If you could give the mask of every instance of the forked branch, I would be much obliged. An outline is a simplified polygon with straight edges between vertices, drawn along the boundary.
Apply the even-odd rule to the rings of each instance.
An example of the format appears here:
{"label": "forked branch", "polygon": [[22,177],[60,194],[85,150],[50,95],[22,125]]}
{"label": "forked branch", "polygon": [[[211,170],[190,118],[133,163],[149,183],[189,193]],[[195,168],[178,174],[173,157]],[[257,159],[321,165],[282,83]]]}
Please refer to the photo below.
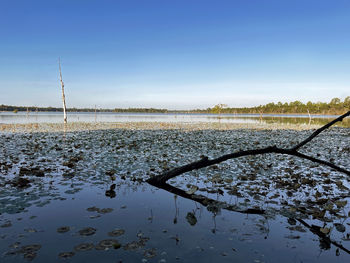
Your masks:
{"label": "forked branch", "polygon": [[[172,178],[187,172],[223,162],[224,161],[244,156],[272,153],[285,154],[294,156],[330,167],[337,171],[350,175],[350,171],[336,165],[330,162],[323,160],[298,152],[297,150],[315,138],[317,135],[337,122],[341,121],[346,117],[350,115],[350,110],[348,112],[320,128],[318,129],[307,138],[295,146],[289,149],[285,149],[274,146],[270,146],[265,148],[242,151],[224,155],[215,159],[209,160],[207,156],[198,161],[173,169],[162,174],[151,178],[147,180],[148,183],[162,189],[180,196],[197,202],[206,207],[212,206],[230,211],[249,214],[259,214],[264,215],[266,211],[259,209],[245,209],[243,210],[236,206],[228,204],[224,202],[208,198],[201,195],[187,193],[186,191],[180,189],[167,184],[166,181]],[[350,250],[346,248],[341,244],[333,240],[328,236],[320,231],[320,227],[312,225],[311,226],[302,219],[296,219],[314,234],[315,234],[324,242],[328,244],[332,244],[350,255]]]}
{"label": "forked branch", "polygon": [[320,128],[318,129],[307,138],[303,141],[295,146],[289,149],[279,148],[275,146],[270,146],[265,148],[234,152],[234,153],[224,155],[220,157],[211,160],[206,157],[198,161],[193,162],[186,165],[175,168],[160,175],[149,178],[147,182],[153,185],[158,185],[166,183],[166,181],[172,178],[187,172],[220,163],[227,160],[236,158],[244,156],[264,154],[271,153],[276,153],[290,155],[309,160],[332,168],[337,171],[350,175],[350,171],[336,165],[330,162],[306,155],[297,151],[300,148],[309,142],[316,137],[320,133],[334,124],[341,121],[346,117],[350,115],[350,110],[344,114]]}

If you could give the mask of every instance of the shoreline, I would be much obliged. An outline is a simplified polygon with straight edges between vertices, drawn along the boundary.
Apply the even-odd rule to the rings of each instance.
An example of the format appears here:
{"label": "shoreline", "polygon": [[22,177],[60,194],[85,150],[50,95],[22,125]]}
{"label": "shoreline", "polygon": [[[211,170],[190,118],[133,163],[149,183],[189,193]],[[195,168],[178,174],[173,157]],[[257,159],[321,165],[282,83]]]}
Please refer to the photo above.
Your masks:
{"label": "shoreline", "polygon": [[[271,124],[263,123],[259,124],[253,123],[212,123],[208,122],[194,123],[147,122],[99,122],[95,123],[87,122],[72,122],[67,124],[59,123],[38,123],[16,124],[6,124],[0,123],[0,133],[8,132],[11,133],[23,133],[30,132],[28,133],[47,132],[72,132],[83,131],[106,130],[114,129],[137,130],[182,130],[186,131],[199,130],[236,130],[240,129],[261,130],[308,130],[317,129],[323,125],[307,124]],[[345,127],[340,127],[344,129],[350,129]]]}
{"label": "shoreline", "polygon": [[[218,116],[223,115],[246,116],[244,115],[255,116],[264,116],[268,117],[271,116],[288,117],[301,116],[307,118],[310,116],[307,112],[303,113],[288,113],[268,112],[260,114],[259,112],[253,113],[227,113],[223,112],[219,114],[219,113],[206,112],[184,111],[178,111],[156,112],[137,112],[129,111],[131,112],[123,111],[97,111],[96,113],[99,114],[107,113],[110,114],[162,114],[160,115],[175,114],[173,115],[182,114],[186,115],[188,114],[201,115],[205,114],[206,115],[211,115]],[[25,114],[49,113],[54,114],[62,114],[63,116],[63,111],[28,111],[30,112],[18,110],[16,113],[12,111],[0,111],[0,113]],[[342,113],[325,114],[321,113],[310,113],[311,117],[316,117],[325,116],[325,118],[330,118],[344,114],[346,111]],[[68,109],[67,114],[95,114],[96,111],[69,111]]]}

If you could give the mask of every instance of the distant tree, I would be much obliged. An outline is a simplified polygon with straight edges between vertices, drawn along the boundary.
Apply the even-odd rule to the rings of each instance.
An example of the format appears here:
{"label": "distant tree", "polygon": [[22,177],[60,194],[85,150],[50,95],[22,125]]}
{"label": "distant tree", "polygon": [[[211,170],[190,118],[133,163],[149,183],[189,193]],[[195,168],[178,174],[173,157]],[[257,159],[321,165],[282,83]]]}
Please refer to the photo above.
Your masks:
{"label": "distant tree", "polygon": [[227,105],[225,104],[218,104],[214,106],[211,110],[212,113],[217,114],[222,114],[220,113],[224,110],[223,109],[227,108]]}
{"label": "distant tree", "polygon": [[333,98],[330,102],[330,104],[336,105],[341,103],[341,100],[338,98]]}

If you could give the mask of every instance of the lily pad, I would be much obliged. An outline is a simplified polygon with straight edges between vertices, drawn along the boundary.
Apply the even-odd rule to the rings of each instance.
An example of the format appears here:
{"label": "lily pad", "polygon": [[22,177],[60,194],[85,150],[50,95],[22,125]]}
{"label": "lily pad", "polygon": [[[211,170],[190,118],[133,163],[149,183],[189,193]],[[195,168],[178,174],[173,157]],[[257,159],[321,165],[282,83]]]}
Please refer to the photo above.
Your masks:
{"label": "lily pad", "polygon": [[85,236],[90,236],[95,234],[96,230],[97,229],[90,227],[89,227],[79,230],[79,234]]}
{"label": "lily pad", "polygon": [[156,250],[157,249],[154,248],[146,250],[144,252],[144,257],[147,258],[152,258],[156,256],[157,255]]}
{"label": "lily pad", "polygon": [[57,228],[56,232],[57,231],[59,233],[65,233],[69,231],[70,231],[70,227],[68,226],[64,226]]}
{"label": "lily pad", "polygon": [[33,252],[40,250],[41,247],[43,247],[39,244],[32,244],[30,245],[22,246],[21,250],[23,254],[24,253],[28,253]]}
{"label": "lily pad", "polygon": [[117,240],[113,239],[108,239],[100,241],[96,247],[97,250],[107,250],[111,248],[117,247],[119,248],[121,246],[119,242]]}
{"label": "lily pad", "polygon": [[62,252],[58,254],[58,257],[66,259],[69,258],[73,257],[75,254],[74,252]]}
{"label": "lily pad", "polygon": [[26,253],[23,255],[24,259],[29,260],[27,261],[32,261],[37,255],[37,253],[35,252],[30,252]]}
{"label": "lily pad", "polygon": [[111,236],[115,237],[123,235],[125,232],[125,230],[121,229],[115,229],[107,234],[110,236]]}
{"label": "lily pad", "polygon": [[112,212],[113,210],[113,208],[102,208],[102,210],[101,208],[99,212],[103,214]]}
{"label": "lily pad", "polygon": [[74,250],[77,251],[88,251],[94,248],[94,244],[90,243],[83,243],[81,244],[80,244],[74,247]]}

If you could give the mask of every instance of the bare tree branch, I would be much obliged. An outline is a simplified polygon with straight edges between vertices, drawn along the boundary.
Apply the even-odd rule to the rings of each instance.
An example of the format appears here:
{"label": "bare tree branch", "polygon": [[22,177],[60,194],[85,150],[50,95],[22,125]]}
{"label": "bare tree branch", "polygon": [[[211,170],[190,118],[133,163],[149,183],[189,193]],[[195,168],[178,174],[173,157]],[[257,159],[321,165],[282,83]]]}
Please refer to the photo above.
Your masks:
{"label": "bare tree branch", "polygon": [[234,153],[224,155],[215,159],[210,160],[206,157],[198,161],[193,162],[183,166],[178,167],[157,176],[152,177],[147,180],[147,182],[153,184],[161,184],[172,178],[187,172],[220,163],[227,160],[250,155],[255,155],[271,153],[276,153],[290,155],[309,160],[332,168],[337,171],[350,175],[350,171],[347,170],[327,161],[321,160],[317,158],[303,154],[296,150],[309,142],[324,130],[328,128],[332,125],[339,121],[342,121],[345,117],[350,115],[350,111],[318,129],[310,136],[305,140],[296,146],[289,149],[285,149],[274,146],[270,146],[265,148],[234,152]]}
{"label": "bare tree branch", "polygon": [[[273,153],[291,155],[327,166],[345,174],[350,175],[350,171],[340,167],[330,162],[323,160],[298,152],[297,150],[309,142],[324,130],[328,128],[337,122],[342,120],[346,117],[350,115],[350,111],[331,122],[316,130],[313,134],[297,145],[289,149],[285,149],[274,146],[270,146],[265,148],[242,151],[224,155],[215,159],[210,160],[206,157],[200,160],[171,170],[157,176],[152,177],[147,180],[148,183],[159,188],[178,195],[184,198],[195,201],[206,207],[213,206],[219,209],[223,209],[235,212],[250,214],[265,214],[265,210],[259,209],[247,209],[243,210],[236,206],[228,204],[225,202],[215,200],[199,195],[187,193],[185,191],[167,184],[166,181],[181,174],[197,169],[220,163],[227,160],[245,156],[263,154]],[[303,220],[296,218],[296,219],[313,233],[317,235],[321,240],[327,244],[332,244],[350,255],[350,250],[333,240],[331,238],[320,231],[320,227],[312,225],[311,226]]]}
{"label": "bare tree branch", "polygon": [[350,111],[348,111],[348,112],[340,116],[322,127],[318,129],[307,138],[303,141],[301,142],[297,145],[291,148],[292,150],[296,150],[300,148],[309,142],[315,137],[323,131],[331,126],[337,122],[341,122],[345,117],[350,116]]}
{"label": "bare tree branch", "polygon": [[305,159],[309,160],[313,162],[319,163],[326,166],[330,167],[339,172],[344,173],[348,175],[350,175],[350,171],[340,167],[330,162],[323,160],[318,159],[314,157],[306,155],[297,151],[292,151],[294,150],[290,151],[291,154],[289,155],[292,155]]}

